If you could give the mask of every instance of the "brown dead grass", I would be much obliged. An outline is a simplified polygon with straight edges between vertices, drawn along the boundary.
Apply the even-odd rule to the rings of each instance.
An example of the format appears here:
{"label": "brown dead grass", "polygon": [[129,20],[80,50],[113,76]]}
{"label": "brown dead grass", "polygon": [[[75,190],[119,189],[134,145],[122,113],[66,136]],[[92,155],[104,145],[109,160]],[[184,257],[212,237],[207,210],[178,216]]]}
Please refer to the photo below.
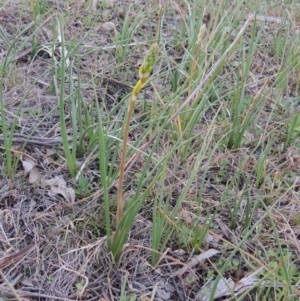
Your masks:
{"label": "brown dead grass", "polygon": [[[97,163],[93,162],[85,172],[92,185],[92,197],[77,197],[74,203],[68,203],[62,195],[52,193],[48,187],[28,183],[28,178],[20,162],[15,177],[9,180],[5,175],[4,162],[0,163],[0,268],[23,300],[119,300],[123,283],[127,278],[126,293],[134,294],[141,300],[150,300],[152,292],[156,292],[154,300],[198,300],[197,294],[205,282],[209,271],[215,273],[212,263],[217,266],[219,262],[226,259],[240,239],[244,229],[239,224],[235,230],[230,229],[230,218],[227,209],[245,192],[253,201],[261,199],[270,206],[280,198],[272,217],[278,228],[281,245],[293,253],[292,262],[300,267],[298,238],[300,234],[299,197],[299,179],[293,175],[299,173],[299,160],[298,149],[292,147],[282,150],[280,136],[268,157],[264,172],[265,177],[260,188],[246,187],[242,184],[255,182],[254,173],[258,160],[258,155],[255,151],[255,142],[261,138],[250,134],[249,148],[236,151],[218,150],[208,168],[204,159],[198,176],[188,192],[176,224],[169,220],[171,226],[193,230],[199,209],[203,212],[200,221],[203,225],[214,207],[219,206],[219,212],[202,248],[203,252],[212,248],[220,251],[220,256],[193,267],[189,275],[194,280],[187,284],[187,277],[180,278],[173,275],[189,261],[193,249],[189,241],[183,248],[182,234],[176,231],[156,268],[151,266],[151,220],[153,197],[160,187],[155,187],[147,203],[135,222],[119,266],[115,265],[106,245],[103,207]],[[76,39],[93,49],[91,56],[81,53],[80,62],[82,81],[87,80],[91,72],[97,76],[99,98],[106,102],[108,112],[118,101],[118,93],[129,93],[136,74],[127,70],[137,70],[143,49],[136,49],[116,69],[116,49],[97,51],[97,47],[110,44],[114,35],[107,22],[111,22],[119,29],[119,20],[127,12],[128,2],[120,1],[94,12],[82,2],[75,2],[69,6],[53,0],[52,5],[53,12],[67,12],[66,40]],[[43,50],[32,60],[26,50],[28,45],[20,43],[33,33],[29,31],[22,34],[16,45],[17,52],[11,62],[7,76],[4,80],[4,97],[7,123],[11,124],[22,102],[22,112],[15,132],[28,137],[37,126],[34,136],[53,138],[59,136],[59,117],[57,109],[50,113],[57,104],[57,96],[50,91],[52,74],[50,57]],[[258,230],[235,257],[240,266],[227,271],[225,276],[236,280],[237,274],[247,275],[257,268],[267,265],[257,253],[277,248],[269,219],[265,219]],[[57,176],[66,180],[68,187],[74,187],[73,181],[69,177],[64,160],[58,155],[61,151],[59,142],[53,150],[49,145],[39,146],[29,143],[24,150],[16,138],[13,151],[15,155],[24,154],[34,158],[41,176],[51,179]],[[170,159],[169,167],[172,172],[168,177],[165,184],[171,194],[170,206],[175,206],[188,178],[197,155],[196,151],[202,143],[201,134],[208,130],[205,126],[215,112],[213,109],[199,127],[193,147],[196,153],[183,162],[176,155]],[[0,11],[1,26],[11,39],[18,34],[33,20],[29,11],[14,1]],[[276,63],[273,54],[256,51],[252,73],[258,84],[250,87],[248,93],[255,96],[267,76],[276,76]],[[268,122],[268,107],[272,106],[274,100],[270,99],[259,118],[260,125],[267,125],[278,134],[282,130],[279,121]],[[144,158],[138,158],[127,175],[128,184],[142,168]],[[240,172],[238,184],[228,194],[232,198],[222,199],[229,179],[233,179]],[[15,299],[12,292],[1,279],[0,295],[10,300]],[[93,86],[88,83],[82,88],[84,101],[88,102],[93,95]],[[199,185],[204,173],[206,182],[202,197],[202,205],[198,209]],[[216,140],[224,130],[224,125],[221,121],[212,132]],[[145,27],[145,38],[155,27],[154,16]],[[38,36],[41,44],[50,42],[47,30]],[[161,144],[161,155],[168,152],[168,136]],[[265,213],[260,207],[253,215],[253,223]],[[88,17],[98,19],[92,30],[87,22]],[[272,43],[268,33],[273,28],[265,28],[266,35],[265,40],[266,45]],[[0,41],[0,54],[8,50],[5,43]],[[137,6],[152,10],[151,5],[137,2]],[[176,61],[179,52],[169,49]],[[286,97],[293,96],[294,90],[286,90]],[[136,43],[146,39],[136,34]],[[166,26],[166,35],[171,35],[170,27]],[[168,93],[168,88],[162,86],[162,93]],[[297,80],[291,77],[289,87]],[[134,187],[127,192],[127,196],[133,193]],[[0,152],[4,152],[0,139]],[[110,193],[115,198],[114,187]],[[289,173],[292,181],[287,184]],[[226,69],[222,76],[226,78]]]}

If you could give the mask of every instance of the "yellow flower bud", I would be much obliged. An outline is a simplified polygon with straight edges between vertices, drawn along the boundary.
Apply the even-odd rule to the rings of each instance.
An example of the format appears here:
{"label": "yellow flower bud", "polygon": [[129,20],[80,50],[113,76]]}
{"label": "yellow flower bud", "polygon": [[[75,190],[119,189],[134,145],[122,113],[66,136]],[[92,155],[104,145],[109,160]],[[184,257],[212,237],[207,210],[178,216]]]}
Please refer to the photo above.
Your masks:
{"label": "yellow flower bud", "polygon": [[149,50],[145,57],[143,62],[139,69],[139,75],[140,79],[144,79],[145,82],[149,77],[152,70],[156,62],[159,50],[158,44],[156,43],[152,45]]}

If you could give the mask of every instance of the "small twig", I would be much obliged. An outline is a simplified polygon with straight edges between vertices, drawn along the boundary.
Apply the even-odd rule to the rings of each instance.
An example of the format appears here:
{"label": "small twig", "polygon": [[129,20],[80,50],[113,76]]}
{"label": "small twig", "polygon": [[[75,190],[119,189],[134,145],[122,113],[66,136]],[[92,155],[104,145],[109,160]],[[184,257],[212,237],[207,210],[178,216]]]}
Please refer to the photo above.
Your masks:
{"label": "small twig", "polygon": [[13,263],[17,263],[18,262],[28,254],[26,253],[28,253],[36,247],[35,243],[34,245],[32,245],[28,246],[21,250],[15,253],[10,255],[3,258],[1,258],[0,263],[0,270],[8,266]]}
{"label": "small twig", "polygon": [[[12,143],[15,144],[25,144],[23,143],[41,146],[46,146],[51,147],[62,143],[62,139],[61,137],[49,138],[39,137],[31,136],[31,138],[29,138],[25,135],[21,134],[15,134],[12,139]],[[0,135],[0,144],[3,144],[4,140],[4,139],[3,135]],[[67,139],[69,140],[67,141],[72,142],[73,140],[73,138],[71,137]]]}

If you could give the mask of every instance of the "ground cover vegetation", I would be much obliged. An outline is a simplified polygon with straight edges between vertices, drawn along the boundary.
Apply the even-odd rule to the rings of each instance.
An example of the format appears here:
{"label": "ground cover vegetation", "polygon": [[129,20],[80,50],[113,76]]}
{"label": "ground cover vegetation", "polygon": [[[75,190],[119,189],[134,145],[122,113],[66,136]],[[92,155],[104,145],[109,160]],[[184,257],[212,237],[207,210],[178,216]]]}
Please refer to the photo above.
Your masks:
{"label": "ground cover vegetation", "polygon": [[10,0],[0,2],[0,294],[1,300],[210,300],[299,300],[300,290],[300,176],[300,137],[299,97],[300,74],[300,5],[299,1],[181,0],[85,0]]}

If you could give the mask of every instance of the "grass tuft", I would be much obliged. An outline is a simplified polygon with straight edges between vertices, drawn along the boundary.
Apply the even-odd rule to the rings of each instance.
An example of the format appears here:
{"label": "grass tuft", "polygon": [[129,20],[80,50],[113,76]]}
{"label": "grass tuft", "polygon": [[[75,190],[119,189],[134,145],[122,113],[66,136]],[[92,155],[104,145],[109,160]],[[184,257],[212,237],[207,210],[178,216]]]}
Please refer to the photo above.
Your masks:
{"label": "grass tuft", "polygon": [[299,31],[300,7],[297,1],[266,1],[205,1],[201,0],[132,2],[126,0],[106,1],[50,1],[32,0],[29,5],[21,0],[0,3],[0,208],[1,240],[0,244],[1,294],[3,299],[84,300],[229,300],[298,300],[300,270],[298,237],[300,232],[299,158]]}

